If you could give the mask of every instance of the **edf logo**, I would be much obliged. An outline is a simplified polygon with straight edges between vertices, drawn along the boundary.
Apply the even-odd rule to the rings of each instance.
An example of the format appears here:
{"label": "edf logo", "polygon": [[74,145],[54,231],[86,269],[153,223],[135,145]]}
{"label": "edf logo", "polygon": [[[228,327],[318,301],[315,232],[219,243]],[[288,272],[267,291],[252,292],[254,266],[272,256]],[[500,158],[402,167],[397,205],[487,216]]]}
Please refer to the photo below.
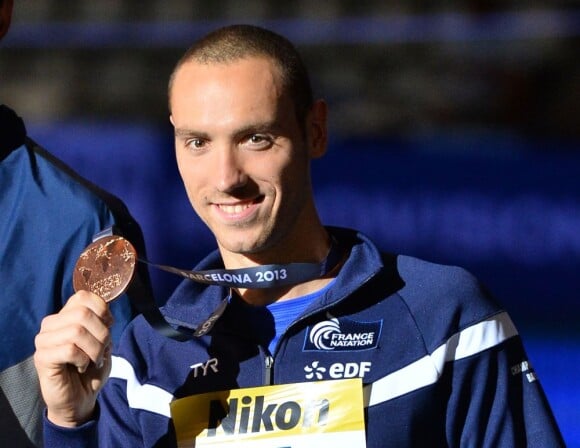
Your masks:
{"label": "edf logo", "polygon": [[371,362],[363,362],[357,363],[353,362],[343,363],[334,363],[327,368],[320,365],[319,361],[315,361],[304,367],[305,375],[306,379],[316,379],[321,380],[327,377],[334,379],[356,378],[357,377],[364,378],[365,374],[370,372],[372,364]]}

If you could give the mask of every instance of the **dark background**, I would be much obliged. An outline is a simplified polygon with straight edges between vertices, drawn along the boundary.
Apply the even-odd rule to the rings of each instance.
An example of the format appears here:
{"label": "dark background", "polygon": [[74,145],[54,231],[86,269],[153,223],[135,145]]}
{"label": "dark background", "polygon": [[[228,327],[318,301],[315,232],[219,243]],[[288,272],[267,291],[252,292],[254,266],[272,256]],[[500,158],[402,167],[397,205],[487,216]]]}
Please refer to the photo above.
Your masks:
{"label": "dark background", "polygon": [[[478,276],[506,307],[517,324],[569,446],[580,446],[580,302],[578,293],[580,264],[580,97],[580,6],[578,2],[518,1],[490,2],[348,1],[344,0],[281,2],[255,0],[57,1],[28,2],[15,0],[14,23],[0,50],[0,98],[25,118],[30,135],[90,179],[123,198],[144,229],[151,261],[189,268],[215,246],[211,236],[193,214],[179,180],[174,160],[172,132],[167,119],[166,82],[175,62],[193,40],[218,25],[239,22],[262,24],[284,34],[297,44],[311,70],[316,92],[329,102],[331,138],[328,155],[313,165],[318,204],[326,224],[354,226],[370,235],[386,250],[409,254],[439,262],[465,266]],[[162,304],[180,278],[152,271],[158,302]]]}

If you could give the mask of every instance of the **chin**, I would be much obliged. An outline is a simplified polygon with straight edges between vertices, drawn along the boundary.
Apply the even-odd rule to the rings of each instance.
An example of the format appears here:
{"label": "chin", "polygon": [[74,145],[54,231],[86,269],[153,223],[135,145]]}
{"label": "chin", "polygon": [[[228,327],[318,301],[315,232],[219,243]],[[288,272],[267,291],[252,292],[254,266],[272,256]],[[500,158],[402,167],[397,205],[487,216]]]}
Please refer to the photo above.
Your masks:
{"label": "chin", "polygon": [[267,251],[269,246],[262,241],[252,240],[247,238],[242,240],[234,242],[235,241],[230,241],[222,245],[222,248],[232,253],[236,253],[242,255],[246,255],[250,256],[259,254]]}
{"label": "chin", "polygon": [[245,254],[249,254],[254,253],[259,250],[256,246],[250,239],[246,238],[240,239],[224,239],[220,240],[219,244],[221,248],[227,251],[232,253]]}
{"label": "chin", "polygon": [[236,228],[230,228],[219,235],[218,233],[218,242],[221,248],[229,252],[246,255],[258,254],[271,247],[271,234],[262,227],[260,229],[245,227],[240,227]]}

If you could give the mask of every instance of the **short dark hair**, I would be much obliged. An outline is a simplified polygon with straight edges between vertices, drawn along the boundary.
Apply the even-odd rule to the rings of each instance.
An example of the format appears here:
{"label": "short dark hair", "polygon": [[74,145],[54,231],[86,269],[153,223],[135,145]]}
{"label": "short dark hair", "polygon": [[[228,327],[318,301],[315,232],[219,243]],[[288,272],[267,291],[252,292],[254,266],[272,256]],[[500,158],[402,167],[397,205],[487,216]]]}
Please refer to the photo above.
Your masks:
{"label": "short dark hair", "polygon": [[263,56],[272,59],[280,68],[284,85],[293,100],[298,121],[302,124],[313,104],[313,95],[309,75],[300,55],[292,43],[284,37],[267,29],[251,25],[231,25],[216,30],[208,34],[189,48],[177,63],[170,77],[168,89],[170,95],[176,72],[183,64],[189,61],[194,61],[207,64],[216,63],[226,63],[253,56]]}

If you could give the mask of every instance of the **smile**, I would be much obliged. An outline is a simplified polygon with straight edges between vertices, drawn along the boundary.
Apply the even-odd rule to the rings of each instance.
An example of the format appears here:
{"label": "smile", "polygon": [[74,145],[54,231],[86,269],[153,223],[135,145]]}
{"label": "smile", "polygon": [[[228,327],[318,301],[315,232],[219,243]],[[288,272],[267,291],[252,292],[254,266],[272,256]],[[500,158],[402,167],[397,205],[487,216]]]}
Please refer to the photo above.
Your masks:
{"label": "smile", "polygon": [[240,213],[254,205],[250,201],[249,203],[239,204],[231,204],[233,205],[225,204],[217,204],[218,208],[225,213],[230,214],[238,214]]}

